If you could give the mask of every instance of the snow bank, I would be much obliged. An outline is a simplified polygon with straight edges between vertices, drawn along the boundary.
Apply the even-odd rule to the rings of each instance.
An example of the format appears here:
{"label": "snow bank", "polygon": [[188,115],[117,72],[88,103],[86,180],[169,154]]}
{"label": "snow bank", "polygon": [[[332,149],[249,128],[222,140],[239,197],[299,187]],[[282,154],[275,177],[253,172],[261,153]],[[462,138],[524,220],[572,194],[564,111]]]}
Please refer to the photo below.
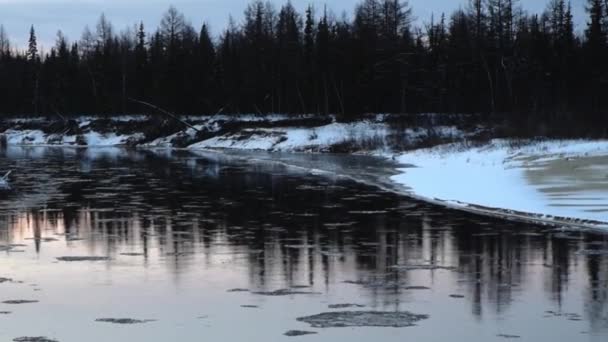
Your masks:
{"label": "snow bank", "polygon": [[189,127],[182,131],[162,137],[160,137],[150,142],[144,143],[139,145],[140,147],[161,148],[169,148],[176,147],[180,145],[184,142],[191,141],[195,140],[198,133],[202,131],[209,133],[220,131],[221,127],[218,122],[214,121],[212,122],[208,122],[204,124],[193,125],[194,128]]}
{"label": "snow bank", "polygon": [[468,147],[462,144],[453,144],[418,150],[402,154],[396,159],[402,164],[408,166],[400,169],[402,173],[392,177],[392,180],[408,187],[414,195],[432,200],[439,201],[451,206],[472,208],[476,206],[527,213],[543,218],[567,218],[608,222],[608,141],[584,141],[580,140],[558,141],[549,141],[521,144],[503,140],[494,140],[489,144],[478,147]]}
{"label": "snow bank", "polygon": [[[391,123],[399,122],[403,125],[403,118],[384,114],[370,115],[363,120],[348,123],[338,122],[334,116],[302,115],[295,116],[280,114],[258,115],[232,115],[221,114],[208,116],[182,116],[194,128],[183,125],[168,126],[172,131],[165,136],[156,136],[152,139],[145,141],[146,137],[159,131],[158,122],[145,115],[129,115],[105,117],[87,116],[76,117],[67,122],[61,120],[47,121],[40,119],[12,119],[8,121],[9,129],[4,132],[9,145],[61,145],[116,146],[128,144],[132,146],[172,148],[177,147],[188,147],[192,149],[207,149],[211,148],[276,151],[314,151],[318,152],[331,151],[349,152],[358,151],[387,151],[414,147],[427,139],[459,140],[468,135],[455,126],[436,125],[431,128],[411,127],[403,127]],[[130,134],[118,135],[110,132],[127,132]]]}
{"label": "snow bank", "polygon": [[135,133],[127,135],[117,135],[114,133],[109,133],[103,134],[96,132],[90,132],[84,134],[85,141],[87,146],[115,146],[126,145],[143,139],[144,135],[141,133]]}
{"label": "snow bank", "polygon": [[44,144],[45,140],[45,135],[42,131],[38,130],[14,130],[10,129],[4,132],[7,140],[7,144],[12,145],[29,145]]}
{"label": "snow bank", "polygon": [[87,115],[79,116],[74,119],[77,123],[82,124],[89,123],[93,121],[107,118],[109,120],[116,122],[128,122],[133,121],[140,122],[148,120],[150,116],[141,114],[135,115],[113,115],[99,116]]}
{"label": "snow bank", "polygon": [[268,129],[245,129],[241,131],[211,138],[190,146],[191,149],[212,148],[225,148],[249,150],[284,151],[325,150],[334,145],[347,142],[361,145],[370,140],[379,140],[383,142],[387,134],[387,127],[383,124],[367,122],[358,122],[356,123],[333,123],[323,126],[310,128],[294,127],[284,127]]}
{"label": "snow bank", "polygon": [[[4,132],[8,145],[35,146],[45,145],[74,146],[79,145],[78,139],[77,135],[46,134],[40,130],[14,130],[10,129]],[[82,143],[88,146],[116,146],[125,145],[131,142],[143,139],[143,134],[137,133],[126,135],[117,135],[113,133],[104,134],[96,132],[89,132],[82,135]]]}
{"label": "snow bank", "polygon": [[255,114],[249,114],[229,115],[225,114],[207,115],[200,116],[192,115],[188,115],[183,117],[185,120],[193,122],[214,121],[226,121],[249,122],[271,122],[288,121],[296,119],[311,119],[317,116],[313,114],[297,115],[278,114],[276,113],[274,114],[267,114],[263,115]]}
{"label": "snow bank", "polygon": [[396,130],[383,122],[365,120],[352,123],[333,123],[317,127],[303,127],[251,128],[218,136],[193,144],[188,148],[195,149],[206,149],[210,148],[252,150],[279,151],[329,151],[343,144],[346,150],[374,150],[379,153],[393,149],[397,146],[408,145],[413,145],[427,138],[432,134],[442,139],[463,139],[467,134],[456,127],[450,126],[441,126],[431,131],[420,128],[409,128],[401,130]]}

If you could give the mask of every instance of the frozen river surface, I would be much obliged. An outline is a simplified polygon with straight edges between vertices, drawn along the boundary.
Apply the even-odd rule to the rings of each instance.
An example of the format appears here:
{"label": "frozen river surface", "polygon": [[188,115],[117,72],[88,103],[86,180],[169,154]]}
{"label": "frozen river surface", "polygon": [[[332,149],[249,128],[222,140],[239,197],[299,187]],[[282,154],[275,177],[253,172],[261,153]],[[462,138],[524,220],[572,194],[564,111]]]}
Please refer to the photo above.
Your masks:
{"label": "frozen river surface", "polygon": [[[12,148],[1,152],[0,171],[11,169],[13,191],[0,194],[0,341],[36,336],[62,342],[151,341],[456,341],[606,341],[608,337],[608,238],[601,234],[557,230],[477,216],[430,205],[347,180],[275,164],[240,161],[229,162],[211,156],[175,153],[168,155],[112,149]],[[340,161],[338,156],[327,163],[345,169],[367,165],[371,174],[378,165],[363,157]]]}

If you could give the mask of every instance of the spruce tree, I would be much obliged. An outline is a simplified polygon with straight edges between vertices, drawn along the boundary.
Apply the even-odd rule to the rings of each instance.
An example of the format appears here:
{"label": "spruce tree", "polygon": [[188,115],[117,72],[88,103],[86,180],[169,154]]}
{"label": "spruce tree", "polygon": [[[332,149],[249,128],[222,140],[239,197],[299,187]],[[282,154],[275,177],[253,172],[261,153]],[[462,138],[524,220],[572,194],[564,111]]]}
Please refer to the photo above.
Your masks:
{"label": "spruce tree", "polygon": [[606,32],[604,26],[605,14],[603,0],[588,0],[588,5],[587,10],[589,14],[589,19],[585,33],[589,50],[590,48],[590,53],[594,54],[600,53],[601,50],[606,47]]}
{"label": "spruce tree", "polygon": [[30,29],[28,44],[27,57],[28,61],[32,62],[36,62],[38,60],[38,56],[37,41],[35,30],[33,24]]}

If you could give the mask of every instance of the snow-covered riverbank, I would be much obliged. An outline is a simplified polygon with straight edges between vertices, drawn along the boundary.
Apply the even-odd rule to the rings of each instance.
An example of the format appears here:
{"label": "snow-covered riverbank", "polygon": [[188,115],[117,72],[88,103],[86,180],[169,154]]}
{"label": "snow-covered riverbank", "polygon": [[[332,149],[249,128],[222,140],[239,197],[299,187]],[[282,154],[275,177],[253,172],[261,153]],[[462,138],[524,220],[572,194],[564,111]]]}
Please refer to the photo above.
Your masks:
{"label": "snow-covered riverbank", "polygon": [[[194,151],[213,150],[234,150],[276,152],[326,152],[363,153],[373,156],[392,159],[404,167],[397,169],[391,179],[411,196],[454,208],[498,216],[584,227],[608,229],[608,141],[556,140],[523,141],[519,140],[495,140],[485,143],[470,143],[471,139],[484,130],[480,127],[464,124],[461,116],[422,115],[425,125],[395,120],[394,116],[378,115],[354,122],[339,122],[333,117],[272,115],[263,117],[251,115],[231,116],[224,115],[183,117],[191,127],[172,122],[163,130],[156,129],[155,124],[167,125],[167,121],[154,121],[150,116],[116,116],[111,119],[86,116],[75,118],[68,123],[47,122],[43,120],[14,119],[4,123],[3,141],[8,145],[35,146],[46,145],[69,146],[128,146],[149,149],[162,149],[184,148]],[[358,170],[353,170],[346,175],[352,179]],[[365,169],[360,171],[364,178],[369,179]],[[428,145],[436,147],[419,149]]]}
{"label": "snow-covered riverbank", "polygon": [[182,118],[186,124],[142,115],[121,116],[109,118],[85,116],[77,117],[67,121],[50,121],[20,118],[7,120],[3,123],[4,131],[2,135],[8,145],[35,146],[45,145],[68,146],[126,146],[152,148],[230,149],[295,152],[363,152],[399,150],[444,142],[458,141],[479,133],[483,128],[466,124],[467,116],[427,114],[406,118],[415,121],[405,124],[404,117],[388,115],[375,115],[353,122],[340,122],[335,117],[310,115],[292,116],[275,114],[266,116],[242,115],[187,116]]}
{"label": "snow-covered riverbank", "polygon": [[403,153],[396,159],[406,167],[400,169],[401,173],[392,177],[394,181],[408,187],[415,196],[448,206],[479,212],[491,212],[495,214],[515,216],[536,221],[556,222],[594,228],[608,229],[608,141],[590,141],[576,140],[527,142],[503,140],[495,140],[490,143],[475,147],[460,143],[445,145]]}

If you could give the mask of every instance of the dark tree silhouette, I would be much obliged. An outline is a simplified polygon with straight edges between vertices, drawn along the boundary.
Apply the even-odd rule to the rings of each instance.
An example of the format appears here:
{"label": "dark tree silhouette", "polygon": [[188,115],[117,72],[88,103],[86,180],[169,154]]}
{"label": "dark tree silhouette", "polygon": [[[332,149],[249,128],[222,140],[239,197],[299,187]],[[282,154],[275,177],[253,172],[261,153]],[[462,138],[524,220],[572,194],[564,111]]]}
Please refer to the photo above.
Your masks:
{"label": "dark tree silhouette", "polygon": [[23,114],[63,115],[89,113],[108,115],[119,113],[138,113],[146,109],[126,99],[137,98],[179,114],[217,113],[269,113],[273,112],[335,114],[344,119],[355,118],[362,114],[383,112],[400,113],[481,113],[485,119],[509,123],[515,132],[538,134],[538,127],[557,127],[562,134],[605,133],[608,85],[608,0],[587,0],[588,22],[582,35],[575,32],[570,1],[551,0],[543,13],[526,13],[517,0],[468,0],[462,8],[448,14],[437,13],[423,25],[414,25],[414,14],[407,0],[364,0],[355,8],[351,19],[348,15],[337,16],[325,9],[317,11],[310,5],[300,14],[290,2],[276,8],[272,3],[255,0],[246,7],[242,24],[231,20],[216,40],[205,23],[196,30],[176,7],[169,7],[156,30],[146,31],[142,23],[118,33],[103,13],[93,29],[85,28],[80,40],[71,43],[59,32],[54,47],[40,56],[33,26],[26,51],[16,50],[0,24],[0,94],[1,112],[6,115]]}

